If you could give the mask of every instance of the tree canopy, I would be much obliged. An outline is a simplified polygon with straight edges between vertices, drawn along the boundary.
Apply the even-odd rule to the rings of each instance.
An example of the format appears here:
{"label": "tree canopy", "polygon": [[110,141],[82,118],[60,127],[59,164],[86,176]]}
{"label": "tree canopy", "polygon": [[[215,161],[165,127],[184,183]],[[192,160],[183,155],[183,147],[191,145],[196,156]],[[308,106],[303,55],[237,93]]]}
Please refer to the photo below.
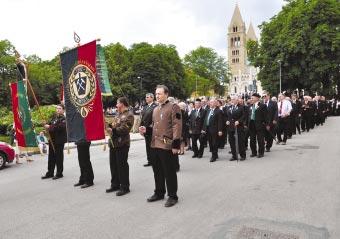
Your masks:
{"label": "tree canopy", "polygon": [[282,69],[282,90],[288,90],[303,89],[310,91],[326,94],[330,94],[334,93],[334,88],[337,83],[339,86],[340,56],[340,2],[337,0],[289,0],[280,12],[269,21],[263,23],[260,27],[262,31],[260,43],[249,41],[247,44],[249,59],[252,64],[261,69],[257,78],[261,81],[263,88],[273,93],[279,92],[279,76],[280,60]]}
{"label": "tree canopy", "polygon": [[196,49],[192,51],[184,57],[184,63],[186,75],[187,90],[190,92],[196,91],[196,82],[197,84],[197,92],[194,92],[198,95],[208,95],[212,91],[218,95],[225,95],[226,84],[230,81],[231,75],[228,64],[224,58],[216,53],[213,49],[200,46]]}

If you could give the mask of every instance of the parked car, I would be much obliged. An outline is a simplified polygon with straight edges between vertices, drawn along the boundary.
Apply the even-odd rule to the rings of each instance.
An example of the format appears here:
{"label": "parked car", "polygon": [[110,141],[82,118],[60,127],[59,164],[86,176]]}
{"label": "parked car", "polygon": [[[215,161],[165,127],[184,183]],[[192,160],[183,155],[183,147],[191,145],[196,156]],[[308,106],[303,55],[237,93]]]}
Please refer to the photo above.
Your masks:
{"label": "parked car", "polygon": [[13,147],[6,143],[2,142],[0,142],[0,169],[3,169],[5,167],[6,163],[12,163],[15,157],[15,151]]}

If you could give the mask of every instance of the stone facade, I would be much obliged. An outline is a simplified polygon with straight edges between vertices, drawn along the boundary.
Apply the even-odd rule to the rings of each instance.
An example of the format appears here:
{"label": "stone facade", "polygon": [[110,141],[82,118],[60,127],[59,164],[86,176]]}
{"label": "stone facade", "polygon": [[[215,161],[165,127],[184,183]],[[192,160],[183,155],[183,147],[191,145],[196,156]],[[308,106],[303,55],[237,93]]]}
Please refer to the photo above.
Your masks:
{"label": "stone facade", "polygon": [[262,88],[260,82],[257,81],[257,77],[258,69],[250,65],[247,59],[247,52],[246,48],[247,40],[251,39],[257,41],[257,38],[252,24],[251,22],[247,31],[245,23],[242,18],[238,5],[236,5],[230,24],[228,28],[228,62],[231,69],[232,78],[228,86],[228,92],[230,95],[247,93],[256,91],[262,94]]}

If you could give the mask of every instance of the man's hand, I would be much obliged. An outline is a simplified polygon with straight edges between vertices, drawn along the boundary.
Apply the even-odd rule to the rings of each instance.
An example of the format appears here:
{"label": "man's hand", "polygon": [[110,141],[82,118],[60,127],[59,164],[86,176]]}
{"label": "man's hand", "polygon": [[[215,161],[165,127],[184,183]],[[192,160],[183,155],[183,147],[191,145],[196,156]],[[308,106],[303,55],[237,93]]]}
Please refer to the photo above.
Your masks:
{"label": "man's hand", "polygon": [[268,124],[266,127],[267,131],[270,131],[270,126]]}
{"label": "man's hand", "polygon": [[177,156],[180,152],[180,149],[172,149],[172,153],[176,155],[177,153]]}
{"label": "man's hand", "polygon": [[235,121],[235,126],[238,126],[239,125],[239,121]]}
{"label": "man's hand", "polygon": [[106,131],[110,134],[112,134],[112,129],[108,127],[107,129],[106,127]]}
{"label": "man's hand", "polygon": [[223,134],[220,130],[218,133],[218,136],[222,136]]}
{"label": "man's hand", "polygon": [[206,134],[206,133],[203,129],[201,132],[202,134]]}
{"label": "man's hand", "polygon": [[230,125],[230,122],[228,121],[226,121],[226,125]]}
{"label": "man's hand", "polygon": [[277,123],[277,121],[273,120],[273,124],[276,125]]}
{"label": "man's hand", "polygon": [[142,136],[143,135],[146,133],[146,127],[144,126],[140,126],[139,128],[139,132]]}

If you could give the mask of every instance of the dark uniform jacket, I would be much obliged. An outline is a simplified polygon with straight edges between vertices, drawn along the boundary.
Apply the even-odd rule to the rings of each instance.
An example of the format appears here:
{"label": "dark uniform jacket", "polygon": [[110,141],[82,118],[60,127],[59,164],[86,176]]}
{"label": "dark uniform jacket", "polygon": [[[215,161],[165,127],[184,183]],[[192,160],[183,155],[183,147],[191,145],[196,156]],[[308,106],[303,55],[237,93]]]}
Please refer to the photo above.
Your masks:
{"label": "dark uniform jacket", "polygon": [[302,108],[302,115],[305,117],[311,117],[313,114],[312,102],[310,101],[304,102],[306,101],[302,101],[301,110]]}
{"label": "dark uniform jacket", "polygon": [[273,121],[278,121],[278,107],[277,102],[270,100],[267,106],[267,115],[269,124],[272,125],[273,123]]}
{"label": "dark uniform jacket", "polygon": [[211,109],[207,110],[203,127],[203,131],[204,131],[213,135],[216,134],[217,136],[218,132],[223,132],[223,114],[221,110],[217,107],[213,110],[213,112],[209,120],[208,122],[208,120],[210,112]]}
{"label": "dark uniform jacket", "polygon": [[109,143],[109,146],[112,147],[116,148],[126,146],[130,146],[130,132],[132,127],[134,123],[134,116],[130,111],[126,110],[125,112],[119,113],[115,117],[112,124],[108,126],[112,129],[112,133],[111,137],[112,143]]}
{"label": "dark uniform jacket", "polygon": [[152,135],[152,117],[154,108],[158,105],[154,103],[152,103],[152,104],[144,106],[142,113],[141,122],[140,126],[144,126],[146,129],[146,131],[145,135],[150,136]]}
{"label": "dark uniform jacket", "polygon": [[206,113],[206,112],[207,111],[202,108],[200,108],[197,114],[197,109],[192,110],[190,115],[189,122],[189,129],[192,135],[193,134],[201,134]]}
{"label": "dark uniform jacket", "polygon": [[227,121],[229,121],[228,130],[229,131],[235,131],[235,122],[238,121],[239,123],[238,128],[242,128],[243,129],[246,118],[244,108],[244,106],[240,105],[235,105],[234,108],[232,104],[227,110]]}
{"label": "dark uniform jacket", "polygon": [[296,102],[292,101],[291,104],[292,102],[292,107],[291,116],[294,118],[300,117],[298,116],[301,115],[302,111],[302,107],[301,109],[302,103],[298,100],[294,101]]}
{"label": "dark uniform jacket", "polygon": [[153,148],[168,150],[175,149],[180,149],[181,138],[182,132],[182,114],[180,109],[177,104],[171,103],[168,100],[164,103],[159,105],[154,109],[153,114],[153,126],[151,146]]}
{"label": "dark uniform jacket", "polygon": [[66,122],[66,119],[64,115],[56,115],[49,123],[50,126],[48,130],[49,134],[53,144],[63,144],[67,142]]}
{"label": "dark uniform jacket", "polygon": [[[255,126],[256,130],[266,129],[265,128],[266,126],[270,124],[269,123],[267,111],[267,107],[265,104],[258,102],[258,104],[255,108]],[[249,111],[249,123],[251,120],[251,118],[253,106],[250,106]]]}

